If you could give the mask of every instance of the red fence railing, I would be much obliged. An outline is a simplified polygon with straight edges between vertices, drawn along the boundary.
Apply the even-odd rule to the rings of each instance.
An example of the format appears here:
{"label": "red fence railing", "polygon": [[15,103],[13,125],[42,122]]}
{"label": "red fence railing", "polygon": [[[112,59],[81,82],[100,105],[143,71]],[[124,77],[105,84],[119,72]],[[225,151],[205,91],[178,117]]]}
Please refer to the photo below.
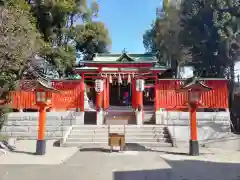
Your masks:
{"label": "red fence railing", "polygon": [[[69,80],[67,81],[53,81],[53,86],[57,89],[61,91],[61,94],[53,94],[52,99],[52,106],[56,109],[80,108],[81,103],[80,98],[81,89],[80,86],[80,82],[77,80]],[[187,107],[187,93],[177,93],[176,91],[180,86],[180,80],[159,80],[158,90],[159,96],[159,108],[182,108]],[[203,107],[212,108],[228,108],[228,95],[227,80],[208,80],[204,82],[210,87],[214,90],[207,92],[203,93],[201,99]],[[37,106],[35,106],[35,92],[19,91],[15,91],[11,93],[11,107],[15,109],[37,109]]]}

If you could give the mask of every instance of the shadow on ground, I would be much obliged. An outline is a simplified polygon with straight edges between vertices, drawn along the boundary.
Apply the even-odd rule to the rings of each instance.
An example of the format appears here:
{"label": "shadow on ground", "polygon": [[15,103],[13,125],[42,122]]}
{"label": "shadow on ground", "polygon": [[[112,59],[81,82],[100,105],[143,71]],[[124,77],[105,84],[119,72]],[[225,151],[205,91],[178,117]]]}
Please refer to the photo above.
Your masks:
{"label": "shadow on ground", "polygon": [[36,155],[36,153],[35,152],[21,151],[15,150],[10,152],[21,154],[25,154],[32,155]]}
{"label": "shadow on ground", "polygon": [[239,163],[233,164],[235,163],[221,163],[211,162],[192,160],[177,161],[169,160],[165,160],[171,168],[161,169],[146,170],[132,171],[119,171],[113,172],[113,180],[131,180],[135,179],[140,180],[240,180],[240,170],[239,172],[240,165]]}
{"label": "shadow on ground", "polygon": [[[125,151],[132,151],[149,152],[156,152],[168,154],[179,155],[184,155],[188,156],[190,154],[187,152],[178,152],[168,151],[160,150],[156,150],[149,148],[146,147],[140,144],[134,143],[126,143],[126,146]],[[89,148],[80,148],[79,152],[101,152],[108,153],[110,152],[110,148],[102,148],[100,147],[96,148],[93,147]],[[211,152],[207,153],[199,153],[202,154],[215,154],[214,153],[209,153]]]}
{"label": "shadow on ground", "polygon": [[[151,150],[139,144],[135,143],[126,143],[125,150],[126,151],[151,151]],[[80,148],[80,152],[85,152],[89,151],[96,152],[110,152],[110,148],[104,148],[98,147],[100,148]]]}

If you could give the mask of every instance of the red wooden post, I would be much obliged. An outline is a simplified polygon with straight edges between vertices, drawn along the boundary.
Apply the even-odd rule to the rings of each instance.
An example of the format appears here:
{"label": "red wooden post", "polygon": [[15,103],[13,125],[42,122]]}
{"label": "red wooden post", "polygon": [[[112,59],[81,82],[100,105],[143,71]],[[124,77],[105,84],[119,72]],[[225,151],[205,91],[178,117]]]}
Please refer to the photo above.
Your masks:
{"label": "red wooden post", "polygon": [[99,111],[100,109],[101,107],[102,109],[102,103],[103,105],[102,101],[103,103],[103,97],[102,96],[103,92],[96,92],[96,110]]}
{"label": "red wooden post", "polygon": [[135,79],[132,79],[132,108],[135,109],[136,107],[136,101],[135,103],[136,97],[136,88],[135,83],[136,83]]}
{"label": "red wooden post", "polygon": [[109,84],[109,80],[106,80],[106,86],[107,94],[106,92],[107,100],[107,108],[109,108],[110,97],[110,93],[109,95],[110,91],[109,87],[110,89]]}
{"label": "red wooden post", "polygon": [[191,105],[190,110],[190,127],[191,137],[191,141],[196,141],[198,140],[197,135],[197,123],[196,116],[197,104],[193,104],[195,105]]}
{"label": "red wooden post", "polygon": [[107,107],[107,97],[108,99],[107,92],[107,81],[105,78],[104,82],[104,86],[103,95],[103,109],[105,110]]}
{"label": "red wooden post", "polygon": [[158,80],[156,76],[154,88],[155,97],[154,101],[155,103],[155,111],[158,111],[159,109],[159,89]]}
{"label": "red wooden post", "polygon": [[46,116],[46,106],[44,105],[39,105],[39,116],[38,131],[38,139],[36,140],[41,141],[45,141],[45,132]]}
{"label": "red wooden post", "polygon": [[143,92],[135,91],[136,96],[135,94],[136,100],[136,108],[140,108],[141,111],[143,108]]}

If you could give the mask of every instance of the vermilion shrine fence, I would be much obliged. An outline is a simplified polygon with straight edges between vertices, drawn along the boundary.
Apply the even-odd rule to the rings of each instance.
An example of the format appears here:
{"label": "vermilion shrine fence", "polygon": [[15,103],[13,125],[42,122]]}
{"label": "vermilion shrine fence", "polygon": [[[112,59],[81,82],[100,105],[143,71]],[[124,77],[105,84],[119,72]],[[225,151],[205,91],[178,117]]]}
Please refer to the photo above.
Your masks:
{"label": "vermilion shrine fence", "polygon": [[[55,88],[61,91],[61,93],[59,94],[54,94],[53,92],[52,99],[52,106],[56,109],[63,109],[76,108],[80,107],[81,101],[80,95],[81,91],[80,82],[79,80],[69,80],[67,81],[53,81],[52,83],[54,88]],[[35,109],[39,108],[35,105],[35,94],[34,92],[24,91],[15,91],[11,93],[11,107],[14,109]]]}
{"label": "vermilion shrine fence", "polygon": [[[160,100],[159,105],[160,108],[182,108],[187,107],[187,93],[177,93],[176,90],[180,88],[181,81],[179,80],[160,80],[158,87],[159,99]],[[226,80],[207,80],[206,79],[205,84],[213,89],[212,91],[204,92],[201,97],[201,103],[200,107],[205,108],[228,108],[228,81]]]}
{"label": "vermilion shrine fence", "polygon": [[[61,94],[53,94],[52,101],[52,105],[56,110],[60,110],[74,108],[79,108],[82,102],[80,97],[81,89],[79,80],[70,80],[66,81],[53,81],[53,87],[61,91]],[[187,108],[187,93],[177,93],[176,91],[180,86],[182,80],[159,80],[156,93],[158,93],[159,98],[158,107],[161,108]],[[206,80],[205,84],[214,89],[208,92],[203,93],[201,99],[202,107],[209,108],[228,108],[228,95],[227,80]],[[11,93],[11,107],[14,109],[35,109],[39,108],[35,105],[35,92],[19,91],[15,91]]]}

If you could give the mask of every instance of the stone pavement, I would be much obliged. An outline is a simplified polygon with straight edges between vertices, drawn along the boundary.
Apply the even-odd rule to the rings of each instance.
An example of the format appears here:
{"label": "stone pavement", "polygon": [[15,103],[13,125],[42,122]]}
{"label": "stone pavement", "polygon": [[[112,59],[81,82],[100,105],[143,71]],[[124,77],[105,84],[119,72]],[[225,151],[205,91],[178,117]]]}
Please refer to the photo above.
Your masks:
{"label": "stone pavement", "polygon": [[[63,149],[50,154],[51,156],[48,155],[48,162],[54,161],[60,152],[72,155],[69,159],[58,165],[53,165],[55,163],[47,163],[52,165],[4,165],[0,165],[0,180],[41,180],[46,179],[55,180],[82,180],[86,179],[95,180],[131,180],[135,179],[140,180],[218,180],[240,180],[240,152],[232,151],[223,151],[220,149],[201,149],[202,155],[198,157],[191,157],[184,154],[184,153],[188,152],[188,149],[166,148],[159,148],[154,151],[129,151],[121,153],[108,153],[106,149],[94,148],[90,148],[82,149],[73,155],[72,152],[67,152],[66,148],[58,148]],[[30,161],[35,159],[31,155],[27,155],[17,159],[14,163],[19,164],[19,160],[34,164]],[[26,154],[17,154],[21,156]],[[7,156],[4,161],[7,162]]]}
{"label": "stone pavement", "polygon": [[52,140],[47,141],[46,146],[46,151],[47,153],[43,156],[38,156],[34,155],[34,154],[36,150],[36,141],[34,140],[23,140],[21,141],[17,141],[16,148],[17,148],[15,152],[9,152],[5,155],[0,156],[0,164],[41,164],[45,165],[52,164],[59,164],[65,161],[70,157],[75,154],[78,150],[78,148],[73,147],[69,148],[65,148],[53,147],[54,141]]}

